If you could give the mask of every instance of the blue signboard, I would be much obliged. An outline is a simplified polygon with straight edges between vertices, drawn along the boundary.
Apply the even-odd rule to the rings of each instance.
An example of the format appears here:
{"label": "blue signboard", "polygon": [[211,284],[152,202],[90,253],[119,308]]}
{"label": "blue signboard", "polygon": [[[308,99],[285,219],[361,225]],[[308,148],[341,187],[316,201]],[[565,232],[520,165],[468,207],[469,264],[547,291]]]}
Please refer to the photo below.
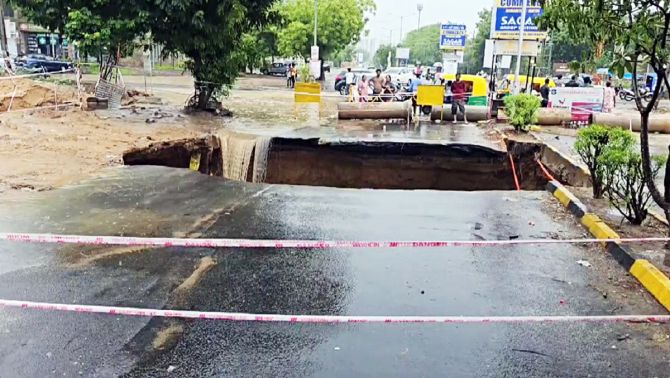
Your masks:
{"label": "blue signboard", "polygon": [[[498,0],[497,5],[493,11],[491,38],[496,39],[517,39],[519,36],[520,25],[522,24],[522,1],[516,0]],[[543,14],[543,9],[538,5],[529,0],[530,4],[527,7],[524,30],[524,39],[529,40],[543,40],[547,38],[547,32],[539,30],[535,23],[535,19],[539,17]]]}
{"label": "blue signboard", "polygon": [[441,49],[454,50],[463,50],[465,46],[466,38],[466,27],[467,26],[463,25],[441,24],[440,47]]}

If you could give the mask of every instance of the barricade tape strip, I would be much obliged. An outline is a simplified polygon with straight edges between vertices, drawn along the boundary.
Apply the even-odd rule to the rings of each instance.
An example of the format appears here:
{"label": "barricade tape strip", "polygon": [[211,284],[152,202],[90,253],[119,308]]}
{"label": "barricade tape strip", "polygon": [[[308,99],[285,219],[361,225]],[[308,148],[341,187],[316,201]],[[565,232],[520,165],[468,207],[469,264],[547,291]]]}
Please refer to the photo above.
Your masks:
{"label": "barricade tape strip", "polygon": [[136,237],[112,236],[95,236],[31,233],[0,233],[0,240],[31,243],[81,244],[86,245],[114,245],[160,247],[215,248],[306,248],[317,249],[340,248],[433,248],[456,247],[476,247],[516,245],[565,244],[577,244],[584,243],[589,244],[610,242],[621,243],[635,243],[666,242],[670,241],[668,237],[640,238],[601,239],[594,238],[578,239],[523,239],[501,240],[466,240],[442,241],[438,240],[414,241],[357,241],[335,240],[289,240],[255,239],[213,238],[212,239],[184,238]]}
{"label": "barricade tape strip", "polygon": [[670,323],[670,315],[617,315],[595,316],[564,315],[552,316],[376,316],[304,315],[260,314],[225,312],[210,312],[154,309],[89,305],[65,304],[0,299],[0,307],[83,313],[147,317],[158,317],[207,320],[240,321],[272,322],[307,323],[454,323],[458,324],[489,323],[566,323],[571,322],[594,323]]}

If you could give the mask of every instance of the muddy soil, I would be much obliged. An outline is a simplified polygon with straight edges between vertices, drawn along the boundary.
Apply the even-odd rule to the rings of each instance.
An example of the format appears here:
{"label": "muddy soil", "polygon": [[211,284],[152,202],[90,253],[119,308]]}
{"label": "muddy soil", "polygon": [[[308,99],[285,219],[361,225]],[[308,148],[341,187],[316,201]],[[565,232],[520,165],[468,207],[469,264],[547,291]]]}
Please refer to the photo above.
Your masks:
{"label": "muddy soil", "polygon": [[168,118],[160,118],[151,123],[145,122],[150,115],[133,118],[127,117],[114,117],[95,112],[87,112],[76,109],[65,111],[46,110],[48,111],[4,113],[0,117],[0,193],[16,190],[46,190],[75,183],[92,176],[104,167],[122,165],[122,152],[133,147],[142,147],[154,142],[199,136],[200,132]]}
{"label": "muddy soil", "polygon": [[[650,215],[641,226],[635,226],[630,224],[614,209],[610,207],[607,199],[592,199],[592,188],[578,188],[572,187],[568,189],[577,196],[589,209],[600,217],[618,233],[623,238],[667,237],[667,226],[662,223]],[[662,243],[638,243],[630,245],[637,254],[639,258],[644,258],[650,261],[667,275],[670,275],[670,266],[664,264],[665,256],[670,250],[665,249]]]}

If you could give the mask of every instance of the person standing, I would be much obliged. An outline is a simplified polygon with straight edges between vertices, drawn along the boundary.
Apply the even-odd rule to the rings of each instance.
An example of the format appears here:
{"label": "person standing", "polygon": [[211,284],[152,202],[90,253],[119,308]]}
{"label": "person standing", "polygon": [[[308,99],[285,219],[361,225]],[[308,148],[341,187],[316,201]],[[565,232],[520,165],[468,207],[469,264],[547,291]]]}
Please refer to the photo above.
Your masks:
{"label": "person standing", "polygon": [[351,69],[351,67],[349,67],[346,74],[345,75],[345,91],[346,95],[350,95],[352,93],[351,90],[351,86],[355,84],[355,76]]}
{"label": "person standing", "polygon": [[288,88],[292,88],[291,82],[292,78],[292,74],[291,65],[289,64],[287,64],[286,69],[286,74],[287,86]]}
{"label": "person standing", "polygon": [[367,97],[369,93],[369,84],[366,76],[364,74],[358,84],[359,100],[359,102],[368,102],[368,98]]}
{"label": "person standing", "polygon": [[580,86],[578,81],[577,79],[577,75],[573,75],[571,78],[571,80],[565,84],[565,87],[578,87]]}
{"label": "person standing", "polygon": [[453,117],[453,123],[457,123],[457,118],[459,110],[463,115],[464,123],[468,123],[467,120],[465,108],[466,94],[466,83],[460,80],[462,74],[457,73],[454,81],[451,86],[452,96],[452,101],[451,110]]}
{"label": "person standing", "polygon": [[296,65],[297,64],[293,63],[291,65],[291,88],[294,88],[295,86],[296,81],[297,77],[297,70]]}
{"label": "person standing", "polygon": [[396,88],[394,84],[390,75],[386,75],[384,82],[384,89],[382,93],[383,95],[383,101],[388,102],[393,101],[394,95],[395,97]]}
{"label": "person standing", "polygon": [[612,112],[615,107],[616,103],[616,92],[612,85],[610,81],[608,81],[604,90],[603,112],[609,113]]}
{"label": "person standing", "polygon": [[381,76],[381,70],[377,68],[376,72],[376,76],[375,76],[369,81],[372,85],[373,89],[373,101],[377,101],[383,90],[384,84],[384,80]]}
{"label": "person standing", "polygon": [[415,78],[410,80],[409,91],[412,95],[413,114],[416,114],[416,111],[418,107],[417,101],[417,97],[418,91],[419,86],[423,84],[421,78],[421,74],[419,71],[415,71]]}
{"label": "person standing", "polygon": [[550,89],[549,85],[550,81],[547,77],[544,82],[544,84],[540,89],[540,94],[542,99],[541,103],[541,107],[545,108],[548,106]]}

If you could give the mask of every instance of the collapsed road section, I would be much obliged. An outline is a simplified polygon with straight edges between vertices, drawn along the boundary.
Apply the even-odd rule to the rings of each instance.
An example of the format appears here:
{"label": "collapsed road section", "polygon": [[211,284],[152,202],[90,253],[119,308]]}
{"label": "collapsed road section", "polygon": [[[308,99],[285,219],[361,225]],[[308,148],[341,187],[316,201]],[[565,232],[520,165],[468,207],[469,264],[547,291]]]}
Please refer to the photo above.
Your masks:
{"label": "collapsed road section", "polygon": [[514,174],[518,178],[520,190],[543,190],[547,180],[536,162],[545,155],[544,144],[506,140],[503,147],[492,144],[448,143],[437,143],[420,141],[382,141],[279,137],[268,138],[245,135],[227,135],[222,138],[213,136],[197,139],[153,144],[146,148],[130,150],[124,154],[124,164],[129,165],[157,165],[197,170],[203,173],[241,181],[280,184],[321,186],[345,188],[458,190],[468,191],[485,190],[512,190],[516,188]]}

